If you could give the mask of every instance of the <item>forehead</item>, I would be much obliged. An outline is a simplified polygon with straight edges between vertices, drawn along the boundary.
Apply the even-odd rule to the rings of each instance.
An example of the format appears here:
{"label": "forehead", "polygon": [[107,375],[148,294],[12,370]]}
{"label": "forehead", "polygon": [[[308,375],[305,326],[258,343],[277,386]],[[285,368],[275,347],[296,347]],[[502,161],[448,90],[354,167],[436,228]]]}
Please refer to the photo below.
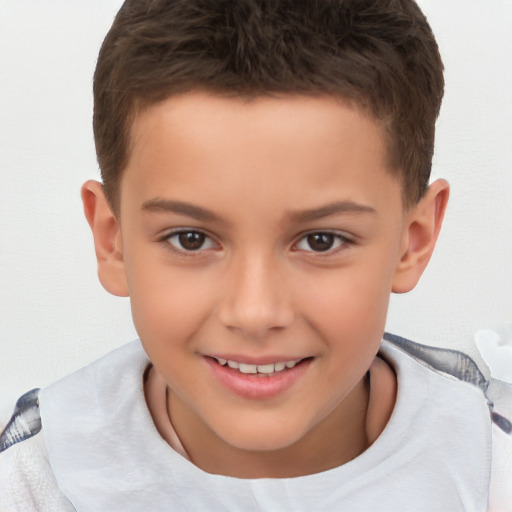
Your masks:
{"label": "forehead", "polygon": [[263,195],[268,201],[301,202],[305,208],[321,201],[348,200],[363,202],[386,193],[394,195],[400,188],[398,181],[388,167],[386,137],[382,126],[355,106],[332,96],[315,97],[303,96],[258,97],[253,99],[226,97],[200,92],[195,92],[172,97],[142,111],[132,125],[130,160],[122,178],[121,193],[129,187],[141,201],[162,196],[190,200],[200,196],[208,202],[225,202],[228,198],[245,199],[249,205],[256,194]]}

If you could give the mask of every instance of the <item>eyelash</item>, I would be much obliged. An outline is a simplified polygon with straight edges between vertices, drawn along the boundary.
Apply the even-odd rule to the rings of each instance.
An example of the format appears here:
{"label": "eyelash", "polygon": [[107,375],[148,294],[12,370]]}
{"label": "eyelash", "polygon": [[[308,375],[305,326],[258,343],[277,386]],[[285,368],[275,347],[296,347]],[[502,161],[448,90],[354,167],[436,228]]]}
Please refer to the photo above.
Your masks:
{"label": "eyelash", "polygon": [[[302,235],[299,239],[293,246],[293,251],[302,251],[319,255],[323,255],[327,256],[336,253],[354,242],[349,238],[343,234],[335,231],[311,231]],[[194,229],[183,228],[171,232],[167,234],[160,240],[166,244],[168,249],[185,256],[194,256],[206,250],[219,246],[208,234],[200,230]],[[309,248],[299,248],[300,244],[304,242],[309,244],[312,240],[307,241],[309,237],[318,237],[321,236],[331,237],[332,244],[324,250],[313,250],[310,244]],[[178,238],[183,235],[198,235],[203,237],[200,245],[195,249],[186,249]],[[176,239],[181,248],[172,243],[171,239]],[[203,247],[207,241],[210,247]]]}

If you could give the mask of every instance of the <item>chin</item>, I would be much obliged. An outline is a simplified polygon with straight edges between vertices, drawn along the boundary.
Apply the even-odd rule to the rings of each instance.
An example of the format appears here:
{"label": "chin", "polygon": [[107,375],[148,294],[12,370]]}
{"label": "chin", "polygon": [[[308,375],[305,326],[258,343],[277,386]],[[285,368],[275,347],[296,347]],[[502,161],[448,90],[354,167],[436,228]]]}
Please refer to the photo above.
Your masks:
{"label": "chin", "polygon": [[305,433],[297,428],[287,428],[288,426],[280,424],[278,425],[259,425],[255,426],[255,422],[250,425],[244,425],[236,424],[234,429],[230,429],[222,433],[218,432],[219,437],[226,443],[237,449],[245,451],[268,452],[284,449],[296,443],[302,439]]}

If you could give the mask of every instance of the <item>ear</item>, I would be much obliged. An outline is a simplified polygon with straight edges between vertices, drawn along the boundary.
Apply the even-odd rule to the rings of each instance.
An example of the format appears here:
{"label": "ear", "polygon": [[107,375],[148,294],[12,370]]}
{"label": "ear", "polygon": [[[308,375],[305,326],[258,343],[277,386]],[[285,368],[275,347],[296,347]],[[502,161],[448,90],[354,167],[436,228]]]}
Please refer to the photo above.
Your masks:
{"label": "ear", "polygon": [[96,256],[98,264],[98,277],[103,287],[114,296],[129,296],[125,272],[121,234],[119,224],[109,205],[104,193],[102,184],[96,181],[91,180],[82,185],[81,193],[85,215],[93,234]]}
{"label": "ear", "polygon": [[396,293],[406,293],[414,288],[422,275],[429,261],[434,249],[441,227],[449,196],[449,184],[444,180],[439,180],[431,184],[422,198],[408,213],[407,223],[404,233],[401,256],[396,269],[393,281],[392,291]]}

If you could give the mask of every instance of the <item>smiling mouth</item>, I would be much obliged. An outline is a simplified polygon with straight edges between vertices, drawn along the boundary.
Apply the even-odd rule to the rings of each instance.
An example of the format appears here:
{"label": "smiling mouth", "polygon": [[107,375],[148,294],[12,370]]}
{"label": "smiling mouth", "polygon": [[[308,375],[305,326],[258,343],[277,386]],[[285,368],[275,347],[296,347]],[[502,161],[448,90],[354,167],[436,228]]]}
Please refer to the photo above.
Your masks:
{"label": "smiling mouth", "polygon": [[225,366],[246,375],[253,375],[261,377],[269,377],[286,372],[304,361],[312,359],[313,358],[306,358],[259,365],[253,364],[240,363],[236,361],[215,357],[210,358],[215,361],[221,366]]}

